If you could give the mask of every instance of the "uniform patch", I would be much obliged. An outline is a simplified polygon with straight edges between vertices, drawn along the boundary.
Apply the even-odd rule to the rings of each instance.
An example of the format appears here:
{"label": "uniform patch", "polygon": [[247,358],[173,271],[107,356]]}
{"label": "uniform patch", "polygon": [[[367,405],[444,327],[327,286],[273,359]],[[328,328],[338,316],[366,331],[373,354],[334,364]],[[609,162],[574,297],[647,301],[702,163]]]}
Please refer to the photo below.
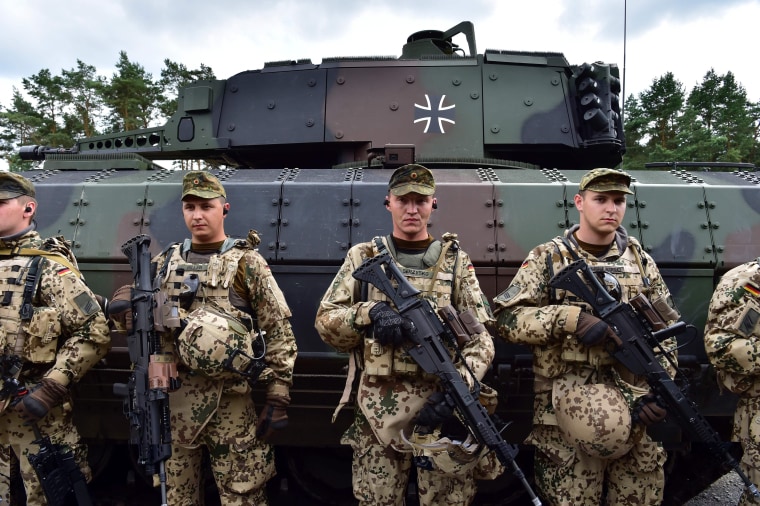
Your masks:
{"label": "uniform patch", "polygon": [[738,328],[739,331],[743,333],[743,335],[748,336],[752,335],[757,325],[760,320],[760,312],[753,308],[748,308]]}
{"label": "uniform patch", "polygon": [[470,272],[474,271],[475,269],[473,265],[472,264],[468,264],[467,266],[467,270]]}
{"label": "uniform patch", "polygon": [[57,271],[57,275],[62,276],[67,274],[71,272],[69,268],[65,267]]}
{"label": "uniform patch", "polygon": [[520,268],[524,268],[528,266],[530,261],[526,260],[521,264]]}
{"label": "uniform patch", "polygon": [[743,288],[746,291],[753,296],[757,298],[760,297],[760,289],[749,283],[746,283]]}
{"label": "uniform patch", "polygon": [[96,313],[100,308],[97,302],[86,292],[82,292],[73,299],[76,304],[82,313],[87,316],[90,316]]}
{"label": "uniform patch", "polygon": [[513,284],[508,287],[508,289],[504,291],[496,297],[496,301],[497,300],[501,302],[506,302],[518,294],[519,294],[522,288],[519,284]]}

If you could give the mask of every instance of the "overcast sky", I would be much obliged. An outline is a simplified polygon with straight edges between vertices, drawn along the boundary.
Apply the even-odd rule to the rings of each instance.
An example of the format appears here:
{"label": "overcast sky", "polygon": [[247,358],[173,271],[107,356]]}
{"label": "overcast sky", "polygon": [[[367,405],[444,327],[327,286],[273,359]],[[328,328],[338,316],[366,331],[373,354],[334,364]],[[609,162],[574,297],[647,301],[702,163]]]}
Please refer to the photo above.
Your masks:
{"label": "overcast sky", "polygon": [[246,70],[262,68],[264,62],[308,58],[317,63],[327,56],[398,56],[408,34],[425,29],[445,30],[465,20],[474,22],[478,53],[488,49],[562,52],[571,64],[599,61],[618,64],[625,72],[624,95],[637,95],[648,88],[654,79],[671,70],[688,93],[712,67],[719,75],[731,70],[752,101],[760,101],[760,68],[757,58],[760,0],[632,0],[626,3],[622,0],[433,0],[156,0],[152,2],[117,0],[0,0],[0,105],[8,107],[14,86],[22,90],[22,80],[46,68],[55,74],[76,67],[77,58],[96,67],[99,73],[111,77],[120,51],[158,78],[165,57],[195,70],[202,63],[211,67],[220,80]]}

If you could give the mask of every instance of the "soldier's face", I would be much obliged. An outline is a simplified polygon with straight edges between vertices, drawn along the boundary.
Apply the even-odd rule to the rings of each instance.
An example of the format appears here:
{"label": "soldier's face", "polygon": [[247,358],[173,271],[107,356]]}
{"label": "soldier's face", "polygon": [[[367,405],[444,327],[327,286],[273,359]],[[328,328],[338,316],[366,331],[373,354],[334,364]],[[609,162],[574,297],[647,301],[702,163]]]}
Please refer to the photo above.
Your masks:
{"label": "soldier's face", "polygon": [[428,236],[427,225],[432,211],[432,207],[434,200],[433,196],[422,195],[415,193],[410,193],[402,196],[390,195],[388,197],[389,203],[387,207],[392,214],[393,224],[393,235],[398,238],[410,241],[425,240]]}
{"label": "soldier's face", "polygon": [[614,237],[616,229],[621,225],[626,210],[626,194],[618,191],[604,192],[597,192],[590,190],[586,190],[583,195],[576,194],[574,201],[580,217],[580,228],[578,232],[579,239],[590,244],[609,244]]}
{"label": "soldier's face", "polygon": [[229,207],[229,203],[223,203],[221,199],[205,199],[193,196],[188,196],[182,202],[183,215],[186,225],[192,236],[192,242],[199,244],[205,244],[223,241],[226,237],[224,229],[224,217],[223,210]]}
{"label": "soldier's face", "polygon": [[0,200],[0,237],[5,237],[13,235],[21,231],[29,225],[29,221],[25,216],[24,205],[19,198],[8,199]]}

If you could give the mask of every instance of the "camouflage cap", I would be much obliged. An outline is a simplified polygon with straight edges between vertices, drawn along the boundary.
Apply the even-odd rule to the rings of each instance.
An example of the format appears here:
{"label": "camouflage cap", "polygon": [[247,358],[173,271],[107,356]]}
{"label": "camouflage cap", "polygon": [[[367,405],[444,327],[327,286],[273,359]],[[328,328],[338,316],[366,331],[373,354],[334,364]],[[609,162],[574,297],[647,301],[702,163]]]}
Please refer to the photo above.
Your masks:
{"label": "camouflage cap", "polygon": [[423,195],[433,195],[435,191],[435,182],[432,172],[424,166],[417,164],[407,164],[395,170],[390,179],[388,189],[393,195],[399,196],[414,192]]}
{"label": "camouflage cap", "polygon": [[630,189],[631,175],[619,170],[606,168],[597,168],[591,170],[582,177],[579,187],[579,191],[588,190],[599,192],[603,192],[618,191],[629,194],[634,194]]}
{"label": "camouflage cap", "polygon": [[12,199],[24,195],[35,197],[35,189],[33,184],[26,178],[17,173],[11,172],[0,172],[0,200]]}
{"label": "camouflage cap", "polygon": [[204,171],[193,171],[187,173],[183,179],[183,184],[182,199],[189,195],[191,195],[206,199],[211,199],[221,197],[226,198],[226,192],[220,181],[211,173]]}

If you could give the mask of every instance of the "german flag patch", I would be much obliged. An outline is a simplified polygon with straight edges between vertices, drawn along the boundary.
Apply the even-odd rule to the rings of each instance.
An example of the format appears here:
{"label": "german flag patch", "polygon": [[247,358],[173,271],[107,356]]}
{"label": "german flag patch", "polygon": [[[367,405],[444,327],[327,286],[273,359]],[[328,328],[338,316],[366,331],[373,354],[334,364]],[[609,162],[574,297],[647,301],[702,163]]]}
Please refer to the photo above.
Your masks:
{"label": "german flag patch", "polygon": [[746,283],[743,288],[746,291],[751,295],[756,298],[760,297],[760,289],[757,287],[749,283]]}
{"label": "german flag patch", "polygon": [[64,267],[63,268],[57,271],[57,275],[62,276],[63,276],[71,272],[70,268]]}

